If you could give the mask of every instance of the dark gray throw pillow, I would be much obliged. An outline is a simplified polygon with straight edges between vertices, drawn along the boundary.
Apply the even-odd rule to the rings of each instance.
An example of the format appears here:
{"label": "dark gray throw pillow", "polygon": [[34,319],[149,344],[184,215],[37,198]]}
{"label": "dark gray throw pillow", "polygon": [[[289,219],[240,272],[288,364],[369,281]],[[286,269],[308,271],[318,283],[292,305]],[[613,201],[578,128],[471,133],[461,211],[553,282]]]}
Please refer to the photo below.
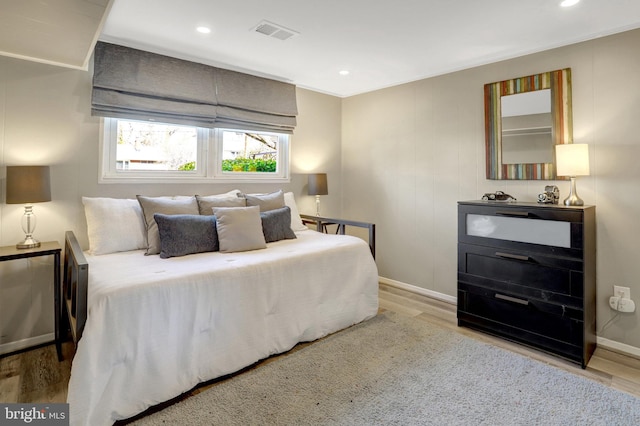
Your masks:
{"label": "dark gray throw pillow", "polygon": [[183,214],[171,215],[156,213],[154,217],[158,227],[160,242],[160,258],[167,258],[187,255],[196,253],[218,251],[219,245],[215,216],[207,216]]}
{"label": "dark gray throw pillow", "polygon": [[267,243],[278,241],[285,239],[296,239],[296,236],[294,232],[291,228],[291,212],[289,206],[284,207],[260,213],[264,237]]}

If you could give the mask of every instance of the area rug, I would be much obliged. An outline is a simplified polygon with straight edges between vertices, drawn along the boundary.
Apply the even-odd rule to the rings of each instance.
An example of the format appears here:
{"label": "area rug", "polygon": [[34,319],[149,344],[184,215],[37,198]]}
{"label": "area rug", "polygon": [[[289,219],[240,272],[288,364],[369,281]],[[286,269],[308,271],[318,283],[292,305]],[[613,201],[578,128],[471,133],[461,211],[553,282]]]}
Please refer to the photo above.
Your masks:
{"label": "area rug", "polygon": [[459,334],[422,320],[387,312],[370,320],[327,337],[304,348],[228,379],[203,392],[136,421],[136,425],[475,425],[640,425],[640,399],[580,376]]}

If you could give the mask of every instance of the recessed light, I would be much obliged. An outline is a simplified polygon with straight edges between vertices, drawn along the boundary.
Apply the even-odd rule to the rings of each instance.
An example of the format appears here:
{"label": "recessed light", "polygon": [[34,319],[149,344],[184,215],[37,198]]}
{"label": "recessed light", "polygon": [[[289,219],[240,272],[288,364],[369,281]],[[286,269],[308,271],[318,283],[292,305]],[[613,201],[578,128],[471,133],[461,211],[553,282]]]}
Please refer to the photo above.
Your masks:
{"label": "recessed light", "polygon": [[347,70],[342,70],[338,72],[340,73],[339,74],[343,76],[349,75],[351,73]]}
{"label": "recessed light", "polygon": [[561,2],[560,6],[565,7],[570,7],[575,5],[581,0],[565,0]]}
{"label": "recessed light", "polygon": [[201,26],[200,26],[196,28],[196,31],[203,34],[209,34],[211,31],[211,29],[207,27]]}

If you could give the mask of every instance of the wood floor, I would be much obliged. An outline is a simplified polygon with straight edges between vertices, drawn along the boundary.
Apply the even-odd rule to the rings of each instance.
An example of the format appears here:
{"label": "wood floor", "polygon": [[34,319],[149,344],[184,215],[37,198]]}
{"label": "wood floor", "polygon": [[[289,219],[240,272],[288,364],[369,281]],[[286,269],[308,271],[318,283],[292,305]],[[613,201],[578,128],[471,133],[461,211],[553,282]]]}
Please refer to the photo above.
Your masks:
{"label": "wood floor", "polygon": [[[608,386],[640,397],[640,360],[603,349],[598,347],[585,370],[573,364],[535,350],[461,327],[457,327],[455,306],[450,304],[412,293],[393,287],[380,284],[380,311],[392,311],[445,327],[455,332],[510,350],[600,382]],[[0,402],[65,402],[70,370],[73,347],[71,343],[66,343],[62,346],[66,361],[58,362],[54,345],[49,345],[0,358]],[[192,395],[216,384],[210,383],[192,391]],[[277,358],[271,357],[267,362]]]}

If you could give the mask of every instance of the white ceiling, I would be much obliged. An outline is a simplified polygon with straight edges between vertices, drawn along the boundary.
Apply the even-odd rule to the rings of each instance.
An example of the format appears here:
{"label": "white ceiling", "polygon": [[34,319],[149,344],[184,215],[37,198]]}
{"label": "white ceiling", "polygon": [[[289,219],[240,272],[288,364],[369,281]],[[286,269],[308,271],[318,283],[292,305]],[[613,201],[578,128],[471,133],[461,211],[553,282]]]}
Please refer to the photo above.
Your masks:
{"label": "white ceiling", "polygon": [[[68,27],[70,32],[87,18],[84,12],[88,5],[101,6],[107,15],[103,28],[96,16],[91,18],[96,32],[101,40],[290,82],[305,88],[343,97],[527,54],[640,27],[640,0],[584,0],[570,8],[561,8],[558,0],[407,0],[384,1],[364,0],[64,0],[0,0],[0,33],[0,51],[6,51],[7,44],[29,51],[22,56],[45,56],[57,51],[61,58],[69,49],[49,40],[42,41],[39,23],[50,25],[36,8],[38,4],[53,14],[60,28]],[[264,19],[300,34],[284,41],[256,33],[253,29]],[[24,21],[30,25],[20,30],[13,16],[5,16],[5,11],[21,3],[32,3],[34,19]],[[89,55],[93,47],[93,39],[78,32],[79,42],[89,42]],[[211,34],[201,34],[195,31],[196,26],[209,26]],[[346,77],[338,74],[343,68],[351,72]],[[111,11],[105,3],[113,1]],[[6,29],[5,24],[11,24],[11,31]]]}
{"label": "white ceiling", "polygon": [[80,69],[86,69],[96,41],[107,13],[110,0],[0,0],[0,55],[8,56]]}

